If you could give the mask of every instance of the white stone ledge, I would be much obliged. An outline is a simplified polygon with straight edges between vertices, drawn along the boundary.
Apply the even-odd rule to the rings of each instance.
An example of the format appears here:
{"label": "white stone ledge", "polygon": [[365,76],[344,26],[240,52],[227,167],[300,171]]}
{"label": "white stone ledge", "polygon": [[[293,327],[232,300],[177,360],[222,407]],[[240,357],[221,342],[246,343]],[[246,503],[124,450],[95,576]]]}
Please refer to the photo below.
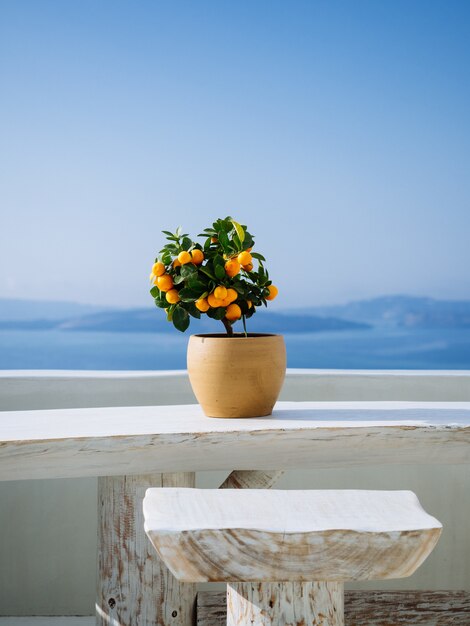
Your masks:
{"label": "white stone ledge", "polygon": [[[84,370],[2,370],[0,374],[0,411],[117,406],[137,406],[171,404],[190,404],[196,401],[185,370],[126,371]],[[413,401],[470,401],[470,370],[348,370],[288,369],[286,379],[280,396],[280,400],[355,401],[378,401],[382,400]]]}
{"label": "white stone ledge", "polygon": [[[158,378],[172,376],[187,376],[187,370],[183,369],[177,370],[44,370],[33,370],[20,369],[16,370],[0,370],[0,378],[47,378],[51,377],[58,378],[146,378],[153,377]],[[287,368],[287,376],[341,376],[350,377],[354,376],[409,377],[420,377],[418,376],[451,378],[458,377],[470,377],[470,370],[410,370],[400,369],[396,370],[362,369],[325,369],[303,368]]]}

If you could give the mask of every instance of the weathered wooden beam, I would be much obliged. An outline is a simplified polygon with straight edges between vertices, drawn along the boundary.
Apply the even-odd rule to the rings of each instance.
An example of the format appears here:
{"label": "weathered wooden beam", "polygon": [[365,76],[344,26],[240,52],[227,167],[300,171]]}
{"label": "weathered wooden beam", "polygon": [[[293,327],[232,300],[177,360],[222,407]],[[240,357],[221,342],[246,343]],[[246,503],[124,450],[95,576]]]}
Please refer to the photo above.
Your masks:
{"label": "weathered wooden beam", "polygon": [[368,402],[279,402],[272,417],[255,419],[207,419],[196,405],[121,407],[28,411],[3,411],[0,422],[0,480],[10,480],[138,474],[212,470],[264,470],[275,464],[279,469],[330,468],[393,464],[453,464],[470,463],[470,403]]}
{"label": "weathered wooden beam", "polygon": [[234,582],[227,585],[227,626],[294,626],[307,625],[344,626],[343,585],[337,582],[324,583],[310,582],[302,583],[298,582],[284,583],[244,583]]}
{"label": "weathered wooden beam", "polygon": [[229,475],[224,482],[220,485],[219,489],[227,489],[231,488],[236,489],[270,489],[284,473],[284,470],[271,470],[267,471],[257,470],[234,470]]}
{"label": "weathered wooden beam", "polygon": [[196,476],[192,473],[175,473],[98,478],[98,575],[96,609],[96,626],[194,626],[196,591],[195,585],[182,583],[176,580],[158,556],[144,532],[142,504],[146,489],[150,487],[194,487]]}
{"label": "weathered wooden beam", "polygon": [[143,506],[146,533],[161,557],[178,580],[189,582],[327,582],[399,578],[411,575],[429,555],[438,541],[442,528],[441,523],[423,510],[415,494],[409,491],[323,490],[177,489],[148,489]]}
{"label": "weathered wooden beam", "polygon": [[[345,591],[345,626],[470,626],[470,591],[393,591],[389,592],[375,591]],[[227,626],[226,591],[206,591],[198,593],[198,603],[197,626]]]}

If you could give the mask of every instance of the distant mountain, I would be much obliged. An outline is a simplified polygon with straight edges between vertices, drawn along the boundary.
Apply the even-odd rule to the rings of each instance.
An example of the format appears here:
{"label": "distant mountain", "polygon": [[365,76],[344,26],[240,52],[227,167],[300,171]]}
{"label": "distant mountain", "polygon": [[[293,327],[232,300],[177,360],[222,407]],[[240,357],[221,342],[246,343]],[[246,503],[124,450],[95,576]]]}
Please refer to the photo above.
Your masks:
{"label": "distant mountain", "polygon": [[352,302],[343,305],[309,308],[302,312],[326,317],[333,316],[339,319],[366,323],[374,325],[416,328],[470,328],[470,301],[450,301],[402,295],[396,295]]}
{"label": "distant mountain", "polygon": [[[124,311],[112,311],[74,318],[61,322],[57,327],[63,330],[76,331],[138,332],[174,332],[173,326],[167,322],[162,312],[154,309],[133,309]],[[256,315],[247,322],[249,332],[276,332],[305,333],[323,331],[331,331],[369,328],[369,324],[353,322],[327,317],[319,317],[309,314],[284,314],[259,310]],[[204,316],[201,320],[191,318],[191,332],[223,332],[222,324]],[[238,323],[239,331],[242,325]]]}
{"label": "distant mountain", "polygon": [[[470,301],[447,301],[409,296],[397,295],[358,301],[342,305],[279,312],[267,311],[262,307],[248,323],[249,332],[304,333],[322,331],[334,331],[364,329],[374,326],[388,326],[414,328],[470,328]],[[166,333],[175,331],[161,312],[151,308],[127,309],[108,309],[66,302],[53,302],[0,299],[0,329],[35,330],[58,329],[66,331],[150,332]],[[191,319],[191,332],[214,332],[220,325],[205,316],[201,320]],[[241,322],[236,326],[241,328]]]}
{"label": "distant mountain", "polygon": [[105,307],[101,307],[90,305],[79,304],[74,302],[60,301],[51,301],[37,300],[0,298],[0,321],[5,320],[12,320],[16,321],[25,320],[60,320],[75,316],[85,315],[105,310]]}

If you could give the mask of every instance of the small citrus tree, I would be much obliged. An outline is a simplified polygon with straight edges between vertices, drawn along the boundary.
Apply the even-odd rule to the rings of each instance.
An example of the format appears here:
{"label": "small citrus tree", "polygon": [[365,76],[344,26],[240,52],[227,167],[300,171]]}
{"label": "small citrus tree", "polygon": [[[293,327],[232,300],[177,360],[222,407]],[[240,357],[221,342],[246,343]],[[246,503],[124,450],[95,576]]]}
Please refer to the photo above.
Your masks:
{"label": "small citrus tree", "polygon": [[232,325],[241,318],[246,335],[246,320],[256,312],[256,308],[275,298],[279,290],[272,284],[264,266],[265,258],[260,254],[252,251],[254,239],[245,226],[228,217],[214,222],[211,228],[206,228],[198,237],[204,238],[203,244],[196,243],[179,227],[175,233],[163,231],[168,242],[160,251],[152,268],[150,279],[153,285],[150,292],[155,301],[156,306],[165,310],[169,321],[180,331],[184,332],[188,328],[191,316],[199,319],[203,313],[223,323],[228,336],[234,335]]}

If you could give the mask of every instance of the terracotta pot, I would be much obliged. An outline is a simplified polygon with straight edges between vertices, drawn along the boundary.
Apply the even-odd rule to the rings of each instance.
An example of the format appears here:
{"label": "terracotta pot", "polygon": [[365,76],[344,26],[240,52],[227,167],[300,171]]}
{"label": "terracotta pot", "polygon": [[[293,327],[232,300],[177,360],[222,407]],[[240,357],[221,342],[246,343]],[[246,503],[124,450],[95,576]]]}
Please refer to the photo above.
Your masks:
{"label": "terracotta pot", "polygon": [[270,415],[280,392],[284,380],[286,367],[286,352],[284,340],[281,335],[257,334],[238,334],[231,337],[220,334],[209,334],[205,335],[192,335],[189,340],[187,356],[188,373],[193,390],[205,414],[209,417],[233,418],[238,417],[258,417]]}

